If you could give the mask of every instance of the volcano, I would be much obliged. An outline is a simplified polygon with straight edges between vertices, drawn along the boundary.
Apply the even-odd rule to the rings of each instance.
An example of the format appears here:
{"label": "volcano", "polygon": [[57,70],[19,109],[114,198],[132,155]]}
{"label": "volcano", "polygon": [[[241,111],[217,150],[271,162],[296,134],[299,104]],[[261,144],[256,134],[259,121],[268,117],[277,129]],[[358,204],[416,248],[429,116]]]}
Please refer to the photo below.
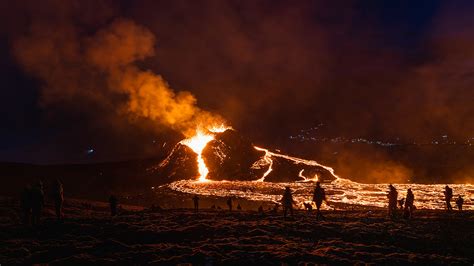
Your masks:
{"label": "volcano", "polygon": [[[306,182],[311,181],[332,182],[336,177],[332,172],[323,166],[318,165],[313,161],[309,161],[274,152],[254,146],[251,141],[246,138],[233,129],[228,129],[222,132],[213,133],[213,138],[207,143],[202,151],[201,156],[208,170],[205,180],[222,181],[222,180],[233,181],[253,181],[276,182]],[[164,183],[187,179],[194,179],[198,180],[200,174],[198,164],[198,154],[182,142],[177,144],[166,158],[158,164],[149,169],[151,175],[155,175]]]}

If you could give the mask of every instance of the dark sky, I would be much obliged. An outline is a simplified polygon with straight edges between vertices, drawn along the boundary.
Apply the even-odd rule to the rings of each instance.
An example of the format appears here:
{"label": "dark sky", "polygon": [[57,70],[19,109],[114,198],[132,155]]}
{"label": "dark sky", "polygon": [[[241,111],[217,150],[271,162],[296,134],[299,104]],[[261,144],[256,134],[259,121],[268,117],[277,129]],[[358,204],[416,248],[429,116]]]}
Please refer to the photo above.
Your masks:
{"label": "dark sky", "polygon": [[[256,142],[266,145],[288,146],[288,136],[303,128],[309,128],[322,122],[329,125],[331,136],[379,138],[421,139],[447,134],[460,140],[474,136],[474,18],[474,4],[470,1],[328,1],[63,1],[51,0],[39,3],[35,1],[2,1],[0,37],[0,67],[2,90],[0,101],[0,161],[15,161],[44,163],[105,161],[147,157],[159,153],[163,145],[179,140],[180,134],[175,124],[145,115],[131,117],[122,110],[129,104],[129,91],[114,88],[110,77],[121,71],[117,76],[122,77],[128,68],[162,76],[173,92],[188,91],[197,99],[196,108],[222,116],[234,127]],[[135,50],[126,57],[109,58],[106,53],[132,45],[120,43],[121,32],[139,35],[132,40]],[[119,36],[111,45],[105,36]],[[103,53],[107,63],[98,60]],[[58,53],[44,53],[46,48]]]}

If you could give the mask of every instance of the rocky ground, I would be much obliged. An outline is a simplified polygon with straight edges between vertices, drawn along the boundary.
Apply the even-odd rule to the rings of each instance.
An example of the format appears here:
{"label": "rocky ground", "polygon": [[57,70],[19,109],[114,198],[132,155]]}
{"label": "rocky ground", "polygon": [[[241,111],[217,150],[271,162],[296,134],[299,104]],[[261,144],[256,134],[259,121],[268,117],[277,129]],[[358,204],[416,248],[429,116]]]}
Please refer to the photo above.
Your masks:
{"label": "rocky ground", "polygon": [[457,264],[472,265],[474,261],[474,212],[454,213],[449,214],[442,211],[417,211],[413,220],[389,220],[383,210],[331,211],[325,212],[326,220],[320,221],[300,210],[294,217],[284,220],[281,213],[268,212],[261,214],[253,210],[233,211],[205,209],[196,214],[190,209],[153,210],[124,205],[119,217],[110,217],[105,203],[69,199],[66,203],[64,222],[59,223],[54,220],[52,208],[47,206],[42,224],[36,228],[20,225],[16,202],[3,199],[0,205],[0,265],[47,263],[53,265],[109,264],[114,265],[144,264],[173,265],[184,263],[196,265],[279,265],[286,264],[295,265],[305,262],[329,264],[349,264],[364,263],[387,264]]}

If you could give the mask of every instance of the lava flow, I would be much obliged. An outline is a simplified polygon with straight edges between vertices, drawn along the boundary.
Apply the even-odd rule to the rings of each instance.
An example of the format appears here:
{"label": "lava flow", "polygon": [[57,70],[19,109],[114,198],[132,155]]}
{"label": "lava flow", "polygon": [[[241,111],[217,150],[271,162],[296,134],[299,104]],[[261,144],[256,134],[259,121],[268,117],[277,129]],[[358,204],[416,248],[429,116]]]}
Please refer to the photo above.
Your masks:
{"label": "lava flow", "polygon": [[[207,177],[209,170],[202,156],[202,153],[207,144],[214,139],[216,133],[220,133],[233,128],[221,124],[219,125],[206,128],[200,127],[196,130],[196,134],[189,138],[180,141],[180,144],[184,145],[192,149],[197,154],[197,162],[199,177],[197,181],[202,182],[206,182],[210,181]],[[268,167],[261,177],[253,182],[264,182],[266,177],[273,171],[273,161],[272,157],[280,157],[292,161],[297,164],[301,164],[320,167],[329,171],[336,179],[340,179],[334,172],[333,168],[318,163],[318,162],[311,160],[307,160],[283,154],[275,153],[261,147],[253,146],[254,149],[265,152],[265,153],[260,160],[254,163],[253,168],[257,168]],[[303,178],[303,182],[314,181],[319,180],[316,173],[313,178],[308,178],[303,175],[304,169],[300,169],[299,176]]]}
{"label": "lava flow", "polygon": [[305,180],[302,182],[317,182],[319,179],[317,174],[314,174],[313,178],[307,178],[307,177],[303,175],[304,169],[302,169],[299,173],[299,177],[303,178]]}
{"label": "lava flow", "polygon": [[[329,172],[336,180],[341,178],[335,174],[334,169],[328,166],[323,165],[313,160],[307,160],[287,155],[271,152],[267,149],[262,148],[255,146],[253,147],[257,150],[266,152],[262,159],[265,162],[269,165],[267,170],[260,179],[256,180],[258,182],[263,182],[266,176],[268,176],[272,171],[273,162],[272,157],[279,157],[287,159],[294,162],[298,164],[303,164],[313,166],[317,166],[323,168]],[[306,181],[318,181],[318,176],[316,175],[312,178],[308,178],[302,175],[304,170],[303,168],[299,173],[299,176],[303,178],[305,182]]]}
{"label": "lava flow", "polygon": [[197,129],[195,135],[189,138],[180,141],[180,143],[192,149],[197,155],[197,160],[199,176],[198,181],[205,182],[209,181],[207,178],[209,171],[206,165],[202,156],[202,152],[206,146],[210,141],[214,139],[216,133],[221,133],[231,128],[221,124],[222,125],[215,126],[205,129],[201,128],[201,127]]}
{"label": "lava flow", "polygon": [[[323,165],[313,160],[308,160],[270,151],[261,147],[253,146],[253,148],[264,153],[254,164],[252,168],[265,170],[261,177],[253,181],[212,181],[207,178],[209,171],[202,156],[203,151],[207,144],[215,138],[217,133],[223,132],[230,128],[223,125],[215,127],[197,129],[195,136],[181,141],[180,143],[192,149],[197,155],[197,161],[199,173],[199,179],[190,179],[173,182],[167,185],[171,189],[182,192],[209,196],[226,197],[230,195],[255,201],[278,202],[281,197],[281,193],[287,185],[294,191],[294,197],[299,207],[303,208],[303,203],[310,201],[315,181],[319,181],[319,177],[316,173],[312,178],[304,175],[304,166],[315,166],[323,168],[329,172],[334,178],[330,183],[324,183],[329,199],[324,209],[345,208],[353,208],[350,206],[367,206],[381,208],[386,206],[386,192],[388,184],[363,184],[339,177],[331,167]],[[416,207],[422,209],[442,209],[444,205],[443,193],[444,184],[429,185],[425,184],[394,184],[402,195],[409,187],[414,190],[416,201]],[[274,170],[274,161],[276,157],[290,160],[293,164],[302,166],[298,174],[302,181],[277,183],[271,182],[265,182],[266,177]],[[457,194],[462,195],[466,198],[464,207],[469,210],[474,209],[474,186],[467,184],[450,184]]]}
{"label": "lava flow", "polygon": [[255,149],[260,151],[264,151],[265,153],[265,154],[262,159],[265,164],[268,164],[268,169],[263,175],[260,179],[256,180],[256,182],[262,182],[264,181],[266,176],[272,172],[273,168],[272,169],[273,164],[273,160],[272,160],[268,150],[266,149],[255,146],[254,147]]}

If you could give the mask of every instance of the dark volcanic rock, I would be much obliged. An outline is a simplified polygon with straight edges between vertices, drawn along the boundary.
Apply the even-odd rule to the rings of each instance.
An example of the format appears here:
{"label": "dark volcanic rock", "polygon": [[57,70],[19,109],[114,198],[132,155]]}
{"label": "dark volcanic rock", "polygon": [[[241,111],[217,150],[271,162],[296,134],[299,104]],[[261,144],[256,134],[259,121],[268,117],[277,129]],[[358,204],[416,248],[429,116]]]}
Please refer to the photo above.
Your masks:
{"label": "dark volcanic rock", "polygon": [[203,151],[203,158],[209,170],[208,178],[212,180],[242,180],[246,181],[251,180],[256,180],[260,178],[266,170],[266,168],[260,169],[252,168],[252,165],[262,157],[265,153],[257,150],[253,147],[252,143],[233,130],[228,130],[222,133],[216,134],[215,139],[210,142]]}
{"label": "dark volcanic rock", "polygon": [[[265,158],[265,152],[256,150],[251,142],[242,136],[236,130],[228,130],[222,133],[216,133],[214,139],[207,144],[202,153],[203,159],[209,171],[207,178],[211,180],[248,181],[256,180],[260,179],[269,168],[270,164]],[[197,165],[197,156],[193,150],[186,146],[178,143],[174,148],[167,158],[158,165],[152,168],[152,174],[157,175],[161,183],[166,183],[179,180],[197,178],[199,175]],[[312,179],[316,173],[320,181],[325,182],[333,181],[334,177],[327,170],[321,167],[302,163],[302,162],[278,156],[272,156],[273,165],[270,174],[266,176],[265,181],[270,182],[288,182],[303,181],[306,179]],[[300,176],[301,170],[304,170],[302,174],[305,177]]]}
{"label": "dark volcanic rock", "polygon": [[[296,210],[294,217],[284,220],[282,212],[265,211],[260,214],[255,211],[261,203],[249,205],[247,210],[229,212],[202,209],[197,216],[191,209],[171,209],[161,212],[136,211],[119,215],[111,219],[108,212],[99,210],[108,203],[88,202],[94,207],[85,209],[73,201],[63,209],[67,218],[63,223],[57,223],[50,205],[40,226],[34,229],[18,225],[18,221],[5,222],[9,216],[5,210],[20,212],[18,201],[7,203],[0,201],[0,264],[5,265],[174,265],[315,265],[323,264],[334,265],[370,264],[377,265],[472,265],[474,260],[473,234],[474,230],[474,212],[469,210],[453,215],[447,215],[444,211],[416,210],[414,219],[407,222],[389,219],[385,210],[366,210],[340,211],[324,210],[325,220],[316,219],[302,210]],[[182,197],[188,199],[189,195],[169,199],[173,201],[181,201]],[[270,203],[266,203],[265,207],[274,206]]]}
{"label": "dark volcanic rock", "polygon": [[151,173],[158,175],[161,183],[167,183],[179,180],[187,179],[191,179],[199,176],[197,164],[197,155],[193,150],[186,146],[178,143],[173,149],[167,157],[158,165],[150,169]]}
{"label": "dark volcanic rock", "polygon": [[283,158],[272,158],[273,162],[272,168],[272,172],[266,176],[265,181],[270,182],[282,182],[297,181],[301,181],[305,179],[299,176],[299,171],[301,171],[301,167],[297,167],[293,162]]}

